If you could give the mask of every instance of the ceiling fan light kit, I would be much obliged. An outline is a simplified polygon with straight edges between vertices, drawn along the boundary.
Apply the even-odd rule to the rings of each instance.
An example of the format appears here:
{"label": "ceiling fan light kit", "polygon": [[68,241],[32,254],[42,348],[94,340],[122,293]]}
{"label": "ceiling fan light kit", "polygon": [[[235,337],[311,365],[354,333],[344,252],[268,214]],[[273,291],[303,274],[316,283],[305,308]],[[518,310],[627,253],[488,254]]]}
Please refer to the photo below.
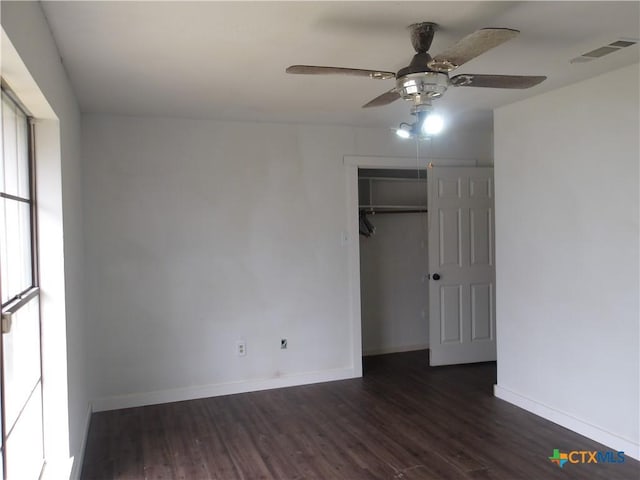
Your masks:
{"label": "ceiling fan light kit", "polygon": [[[311,74],[315,75],[334,74],[365,76],[380,80],[395,78],[396,86],[362,106],[366,108],[387,105],[401,98],[412,103],[411,114],[418,118],[413,124],[402,123],[395,133],[404,138],[422,138],[431,107],[431,100],[442,97],[450,86],[519,89],[531,88],[545,80],[546,76],[496,75],[463,74],[449,77],[449,73],[479,55],[517,36],[519,31],[506,28],[485,28],[468,35],[441,53],[432,57],[428,52],[438,25],[431,22],[422,22],[409,25],[411,43],[416,52],[409,65],[401,69],[396,73],[386,71],[302,65],[293,65],[287,68],[286,72],[292,74]],[[428,121],[428,135],[435,135],[443,128],[443,121]]]}
{"label": "ceiling fan light kit", "polygon": [[406,139],[427,140],[440,133],[444,127],[444,120],[441,115],[432,111],[430,103],[412,107],[411,114],[417,117],[414,123],[401,122],[398,128],[394,129],[396,134],[401,138]]}
{"label": "ceiling fan light kit", "polygon": [[407,139],[411,138],[414,134],[413,131],[413,126],[404,122],[400,124],[400,126],[395,130],[396,136],[397,134],[400,138]]}
{"label": "ceiling fan light kit", "polygon": [[444,126],[444,122],[443,118],[439,115],[435,113],[431,113],[426,116],[423,121],[421,127],[423,133],[427,135],[437,135],[443,130]]}

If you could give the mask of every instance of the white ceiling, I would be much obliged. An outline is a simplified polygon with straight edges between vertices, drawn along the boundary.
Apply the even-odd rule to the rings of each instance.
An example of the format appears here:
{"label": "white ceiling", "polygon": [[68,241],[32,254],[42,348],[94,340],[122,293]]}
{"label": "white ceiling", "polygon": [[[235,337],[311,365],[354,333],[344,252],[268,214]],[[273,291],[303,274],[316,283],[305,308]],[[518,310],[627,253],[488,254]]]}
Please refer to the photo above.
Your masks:
{"label": "white ceiling", "polygon": [[370,126],[390,126],[409,119],[409,105],[402,101],[383,107],[360,109],[361,105],[394,86],[393,80],[381,81],[355,77],[286,75],[284,71],[290,63],[379,69],[395,71],[408,64],[413,54],[406,27],[413,22],[430,21],[440,25],[430,51],[433,55],[474,30],[485,27],[506,27],[521,30],[520,36],[461,66],[455,73],[477,73],[545,75],[549,78],[537,87],[520,91],[474,88],[451,88],[434,105],[453,119],[487,118],[486,113],[495,107],[584,79],[639,61],[639,46],[632,46],[589,63],[569,64],[570,59],[621,38],[640,38],[640,2],[378,2],[183,2],[137,2],[45,1],[42,5],[83,111],[136,115],[153,115],[259,121],[330,123]]}

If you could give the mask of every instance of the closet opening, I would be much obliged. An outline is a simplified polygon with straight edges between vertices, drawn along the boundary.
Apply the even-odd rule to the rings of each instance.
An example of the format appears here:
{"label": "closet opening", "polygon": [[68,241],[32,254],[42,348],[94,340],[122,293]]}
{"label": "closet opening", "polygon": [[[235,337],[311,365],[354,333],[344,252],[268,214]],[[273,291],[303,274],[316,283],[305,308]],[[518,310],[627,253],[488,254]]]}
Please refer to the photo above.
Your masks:
{"label": "closet opening", "polygon": [[[358,181],[361,325],[363,365],[363,374],[375,366],[378,356],[396,353],[414,351],[428,363],[429,331],[428,268],[427,169],[358,168]],[[384,357],[385,365],[389,357]]]}

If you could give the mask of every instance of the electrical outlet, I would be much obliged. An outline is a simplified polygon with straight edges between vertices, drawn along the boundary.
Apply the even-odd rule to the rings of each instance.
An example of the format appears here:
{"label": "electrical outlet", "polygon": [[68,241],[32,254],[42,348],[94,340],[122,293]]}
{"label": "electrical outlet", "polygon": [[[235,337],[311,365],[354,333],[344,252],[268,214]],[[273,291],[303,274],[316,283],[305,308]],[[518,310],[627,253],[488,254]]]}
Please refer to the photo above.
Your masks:
{"label": "electrical outlet", "polygon": [[281,341],[281,349],[287,349],[287,340],[286,338],[282,338]]}
{"label": "electrical outlet", "polygon": [[236,342],[236,351],[238,356],[245,356],[246,354],[246,345],[245,341],[241,340]]}

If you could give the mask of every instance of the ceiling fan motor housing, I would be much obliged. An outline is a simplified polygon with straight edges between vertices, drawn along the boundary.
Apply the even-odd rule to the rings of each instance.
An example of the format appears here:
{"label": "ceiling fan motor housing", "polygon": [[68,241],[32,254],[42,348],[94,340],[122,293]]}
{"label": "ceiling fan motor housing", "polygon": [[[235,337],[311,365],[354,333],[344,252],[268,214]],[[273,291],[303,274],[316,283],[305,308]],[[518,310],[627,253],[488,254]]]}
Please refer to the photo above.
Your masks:
{"label": "ceiling fan motor housing", "polygon": [[398,93],[403,99],[413,101],[416,105],[428,102],[432,99],[442,96],[447,89],[449,82],[449,78],[446,73],[436,72],[418,72],[407,74],[396,79],[396,89]]}
{"label": "ceiling fan motor housing", "polygon": [[409,26],[411,43],[414,49],[417,53],[421,53],[428,52],[430,48],[434,35],[434,34],[438,27],[437,23],[429,22],[421,22]]}

